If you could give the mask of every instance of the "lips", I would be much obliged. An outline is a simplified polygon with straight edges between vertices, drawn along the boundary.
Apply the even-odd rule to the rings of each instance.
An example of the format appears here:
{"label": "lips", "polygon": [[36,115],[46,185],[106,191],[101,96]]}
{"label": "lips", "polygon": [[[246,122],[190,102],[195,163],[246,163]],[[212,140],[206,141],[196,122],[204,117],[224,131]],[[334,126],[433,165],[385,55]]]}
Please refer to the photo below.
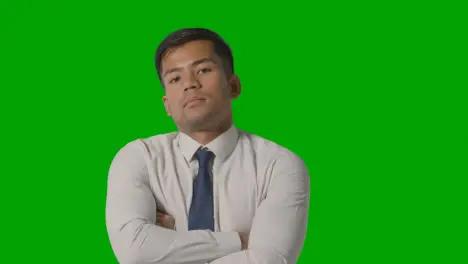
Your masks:
{"label": "lips", "polygon": [[184,106],[187,106],[189,103],[200,100],[205,100],[204,98],[195,96],[193,97],[191,97],[186,100]]}

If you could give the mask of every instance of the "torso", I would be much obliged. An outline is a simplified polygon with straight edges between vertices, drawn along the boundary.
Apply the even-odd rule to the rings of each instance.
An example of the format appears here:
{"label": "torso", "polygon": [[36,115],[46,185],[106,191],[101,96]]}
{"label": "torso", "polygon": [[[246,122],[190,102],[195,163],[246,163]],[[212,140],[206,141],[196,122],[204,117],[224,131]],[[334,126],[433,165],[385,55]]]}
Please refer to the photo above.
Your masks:
{"label": "torso", "polygon": [[[229,155],[221,163],[215,159],[212,168],[214,199],[214,207],[215,231],[231,231],[246,232],[250,229],[256,210],[262,201],[266,197],[276,157],[281,153],[289,152],[285,148],[262,138],[239,130],[237,141]],[[150,154],[146,162],[152,190],[156,200],[158,209],[166,212],[176,218],[176,230],[187,231],[188,227],[188,214],[191,202],[193,181],[198,169],[198,162],[194,158],[189,162],[184,157],[179,145],[179,132],[154,136],[142,141]]]}

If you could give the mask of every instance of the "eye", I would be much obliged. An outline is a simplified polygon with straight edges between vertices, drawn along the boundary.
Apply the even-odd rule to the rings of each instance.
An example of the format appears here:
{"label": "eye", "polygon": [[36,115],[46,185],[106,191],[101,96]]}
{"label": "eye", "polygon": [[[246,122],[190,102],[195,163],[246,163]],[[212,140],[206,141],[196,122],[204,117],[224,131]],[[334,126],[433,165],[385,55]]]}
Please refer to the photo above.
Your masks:
{"label": "eye", "polygon": [[181,78],[179,77],[181,76],[177,76],[175,77],[170,79],[169,82],[171,84],[178,82]]}
{"label": "eye", "polygon": [[203,73],[201,74],[210,72],[213,70],[210,68],[202,68],[200,69],[199,69],[197,73],[200,73],[198,74]]}

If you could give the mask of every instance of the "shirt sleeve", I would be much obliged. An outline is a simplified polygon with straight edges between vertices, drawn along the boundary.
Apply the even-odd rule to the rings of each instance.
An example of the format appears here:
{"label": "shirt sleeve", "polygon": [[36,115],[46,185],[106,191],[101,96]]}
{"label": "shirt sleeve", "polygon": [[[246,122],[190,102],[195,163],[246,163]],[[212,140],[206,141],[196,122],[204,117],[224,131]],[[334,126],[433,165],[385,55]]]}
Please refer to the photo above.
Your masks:
{"label": "shirt sleeve", "polygon": [[133,141],[119,151],[112,162],[109,170],[106,203],[106,224],[111,245],[118,261],[123,264],[133,264],[172,263],[170,264],[185,263],[201,264],[241,250],[241,245],[238,233],[234,232],[214,232],[202,230],[183,232],[178,232],[160,227],[155,225],[157,208],[156,201],[150,186],[147,165],[149,157],[144,144],[140,141]]}
{"label": "shirt sleeve", "polygon": [[248,249],[225,256],[209,263],[214,264],[296,264],[303,246],[307,229],[310,191],[310,178],[304,163],[298,156],[292,154],[282,157],[277,160],[273,173],[273,177],[270,184],[266,197],[261,203],[254,217],[253,224],[250,233]]}

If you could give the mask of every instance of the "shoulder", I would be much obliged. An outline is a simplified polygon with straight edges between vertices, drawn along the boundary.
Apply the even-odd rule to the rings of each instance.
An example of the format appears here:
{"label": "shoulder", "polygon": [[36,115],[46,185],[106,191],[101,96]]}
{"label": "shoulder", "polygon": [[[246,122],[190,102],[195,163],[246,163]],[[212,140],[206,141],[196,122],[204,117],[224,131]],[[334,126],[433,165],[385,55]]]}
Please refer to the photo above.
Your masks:
{"label": "shoulder", "polygon": [[282,145],[278,143],[255,134],[241,130],[239,130],[240,138],[242,144],[249,145],[249,149],[254,152],[256,157],[261,160],[265,163],[269,164],[276,172],[281,173],[291,174],[300,173],[307,173],[307,169],[306,165],[304,161],[298,154]]}
{"label": "shoulder", "polygon": [[137,138],[133,140],[128,142],[119,148],[114,158],[114,162],[119,159],[134,160],[142,160],[140,161],[155,159],[153,158],[158,157],[164,156],[164,153],[168,153],[167,151],[173,148],[174,142],[179,132],[171,132],[169,133],[159,134],[148,137],[142,138]]}

